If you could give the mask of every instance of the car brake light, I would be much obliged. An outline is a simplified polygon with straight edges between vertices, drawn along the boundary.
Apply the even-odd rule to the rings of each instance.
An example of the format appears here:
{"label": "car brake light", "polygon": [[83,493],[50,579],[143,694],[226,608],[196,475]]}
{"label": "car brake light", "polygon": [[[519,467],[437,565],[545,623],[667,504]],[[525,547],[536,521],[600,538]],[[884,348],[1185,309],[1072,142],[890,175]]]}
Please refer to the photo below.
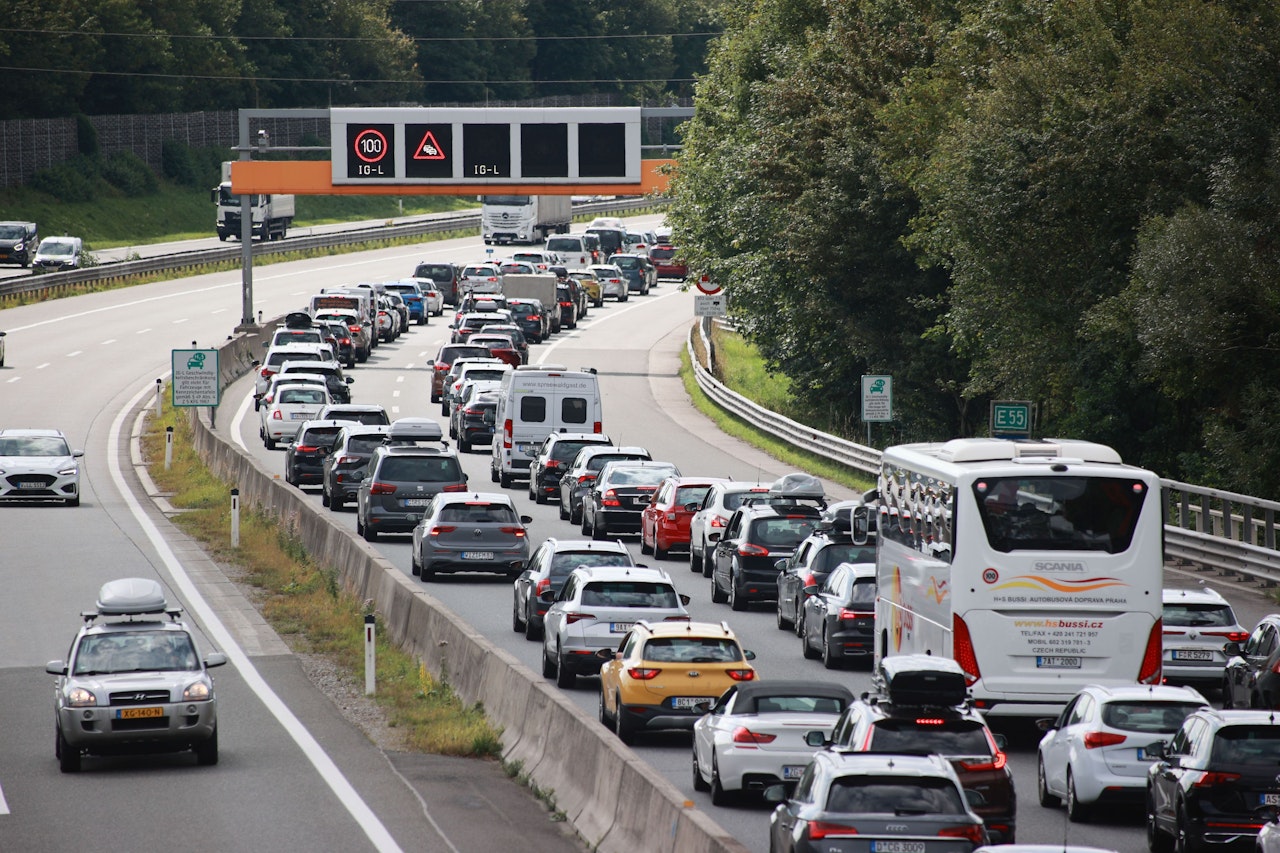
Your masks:
{"label": "car brake light", "polygon": [[609,489],[604,494],[602,501],[602,506],[621,506],[621,502],[617,498],[615,490]]}
{"label": "car brake light", "polygon": [[1231,642],[1244,642],[1249,636],[1248,632],[1242,631],[1223,631],[1219,632],[1211,631],[1201,631],[1202,636],[1222,637]]}
{"label": "car brake light", "polygon": [[438,536],[443,533],[452,533],[457,529],[455,525],[438,525],[432,527],[428,534],[431,536]]}
{"label": "car brake light", "polygon": [[963,668],[967,686],[971,686],[982,677],[976,657],[971,636],[967,624],[959,614],[953,616],[953,659]]}
{"label": "car brake light", "polygon": [[579,621],[588,620],[596,620],[596,615],[588,613],[566,611],[563,614],[566,624],[573,624]]}
{"label": "car brake light", "polygon": [[1239,780],[1242,774],[1217,771],[1208,771],[1203,774],[1200,779],[1193,783],[1193,787],[1215,787]]}
{"label": "car brake light", "polygon": [[579,484],[583,484],[596,480],[596,474],[584,474],[579,476],[577,481]]}
{"label": "car brake light", "polygon": [[846,621],[869,621],[873,619],[873,614],[842,607],[838,612],[837,620]]}
{"label": "car brake light", "polygon": [[274,375],[274,371],[264,367],[261,371],[260,375],[264,378],[268,378]]}
{"label": "car brake light", "polygon": [[750,681],[754,680],[756,674],[754,669],[744,669],[734,670],[726,670],[726,674],[734,681]]}
{"label": "car brake light", "polygon": [[811,841],[832,837],[853,836],[858,835],[858,831],[855,827],[843,824],[826,821],[812,821],[807,824],[808,836]]}
{"label": "car brake light", "polygon": [[560,461],[552,459],[548,459],[545,463],[545,469],[552,469],[562,467],[562,463]]}
{"label": "car brake light", "polygon": [[317,452],[321,449],[319,446],[299,445],[295,448],[296,452],[309,453]]}
{"label": "car brake light", "polygon": [[466,491],[466,483],[460,483],[458,484],[451,484],[447,485],[442,488],[442,492],[461,492]]}
{"label": "car brake light", "polygon": [[737,553],[741,556],[768,556],[770,552],[768,548],[750,543],[739,543]]}
{"label": "car brake light", "polygon": [[727,526],[728,517],[717,515],[713,515],[710,520],[709,526],[715,528],[722,528]]}
{"label": "car brake light", "polygon": [[272,412],[272,419],[277,420],[283,420],[282,413],[278,408]]}
{"label": "car brake light", "polygon": [[802,588],[808,586],[815,586],[819,585],[818,581],[811,572],[806,572],[802,579]]}
{"label": "car brake light", "polygon": [[943,828],[938,831],[938,837],[964,838],[976,845],[980,845],[986,842],[986,834],[983,824],[967,824],[967,825]]}
{"label": "car brake light", "polygon": [[593,423],[593,434],[602,434],[602,424],[599,420]]}
{"label": "car brake light", "polygon": [[1108,732],[1089,732],[1084,735],[1083,742],[1086,749],[1092,749],[1124,743],[1127,739],[1125,735]]}
{"label": "car brake light", "polygon": [[381,495],[386,494],[392,494],[396,492],[397,488],[393,485],[386,483],[376,482],[371,484],[370,491],[371,494],[377,494]]}
{"label": "car brake light", "polygon": [[771,743],[776,739],[776,735],[765,733],[756,733],[744,726],[739,726],[733,732],[731,738],[732,742],[736,744],[746,744],[750,745]]}
{"label": "car brake light", "polygon": [[503,448],[508,450],[512,448],[513,426],[513,420],[508,418],[504,421],[503,434]]}
{"label": "car brake light", "polygon": [[638,667],[632,667],[627,670],[629,676],[638,680],[651,680],[657,676],[662,670],[660,668]]}
{"label": "car brake light", "polygon": [[1137,680],[1140,684],[1160,684],[1162,676],[1162,620],[1157,618],[1150,632]]}
{"label": "car brake light", "polygon": [[505,526],[500,528],[501,532],[512,535],[518,538],[524,537],[526,534],[525,528],[518,526]]}
{"label": "car brake light", "polygon": [[543,578],[538,581],[535,587],[534,594],[536,597],[551,589],[551,582],[549,578]]}

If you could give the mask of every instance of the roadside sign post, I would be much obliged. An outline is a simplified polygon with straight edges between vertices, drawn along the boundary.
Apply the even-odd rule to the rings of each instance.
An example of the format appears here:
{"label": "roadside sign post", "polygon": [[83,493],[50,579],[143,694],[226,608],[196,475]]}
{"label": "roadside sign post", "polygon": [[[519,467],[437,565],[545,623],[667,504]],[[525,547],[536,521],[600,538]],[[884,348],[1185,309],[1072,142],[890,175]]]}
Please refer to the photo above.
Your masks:
{"label": "roadside sign post", "polygon": [[1033,412],[1032,403],[1028,401],[992,401],[990,408],[990,436],[1002,438],[1030,438],[1033,425]]}
{"label": "roadside sign post", "polygon": [[889,422],[893,421],[892,410],[892,377],[888,375],[861,375],[861,416],[866,426],[868,447],[871,443],[871,422]]}
{"label": "roadside sign post", "polygon": [[172,380],[171,391],[171,404],[175,407],[195,407],[204,406],[215,407],[220,404],[220,385],[219,354],[216,349],[173,349],[171,357]]}
{"label": "roadside sign post", "polygon": [[695,295],[695,316],[702,317],[727,317],[727,298],[719,284],[712,282],[709,275],[704,273],[695,283],[698,291]]}

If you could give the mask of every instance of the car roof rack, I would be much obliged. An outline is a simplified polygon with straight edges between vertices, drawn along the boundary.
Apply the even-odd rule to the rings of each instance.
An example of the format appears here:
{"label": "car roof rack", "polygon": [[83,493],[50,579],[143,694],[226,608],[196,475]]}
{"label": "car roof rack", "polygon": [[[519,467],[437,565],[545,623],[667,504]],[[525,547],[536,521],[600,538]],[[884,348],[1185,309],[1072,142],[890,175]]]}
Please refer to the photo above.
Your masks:
{"label": "car roof rack", "polygon": [[100,589],[95,610],[81,612],[87,624],[100,617],[129,617],[128,621],[133,621],[132,617],[166,615],[171,619],[177,619],[181,613],[181,608],[169,606],[162,586],[156,580],[144,578],[124,578],[105,583]]}

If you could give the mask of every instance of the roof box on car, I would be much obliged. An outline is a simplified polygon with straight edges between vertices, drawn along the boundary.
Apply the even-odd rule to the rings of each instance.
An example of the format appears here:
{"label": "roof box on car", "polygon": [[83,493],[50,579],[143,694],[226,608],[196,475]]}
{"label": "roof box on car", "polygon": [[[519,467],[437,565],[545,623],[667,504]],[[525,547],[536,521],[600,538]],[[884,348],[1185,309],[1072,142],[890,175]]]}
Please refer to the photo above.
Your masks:
{"label": "roof box on car", "polygon": [[885,657],[881,659],[876,680],[893,705],[912,706],[952,707],[965,703],[967,697],[967,687],[964,672],[958,663],[949,658],[918,654]]}
{"label": "roof box on car", "polygon": [[162,586],[156,580],[141,578],[126,578],[108,582],[100,588],[95,611],[84,614],[87,619],[93,616],[126,616],[170,613],[176,616],[178,609],[168,607]]}
{"label": "roof box on car", "polygon": [[392,422],[387,433],[388,440],[392,442],[438,442],[443,440],[443,433],[439,424],[428,418],[407,417],[398,419]]}
{"label": "roof box on car", "polygon": [[311,316],[305,312],[300,311],[287,314],[284,319],[284,324],[286,328],[293,329],[306,329],[311,328],[313,322]]}
{"label": "roof box on car", "polygon": [[821,481],[811,475],[799,472],[795,472],[780,477],[771,484],[769,494],[771,498],[821,500],[825,499],[825,492]]}

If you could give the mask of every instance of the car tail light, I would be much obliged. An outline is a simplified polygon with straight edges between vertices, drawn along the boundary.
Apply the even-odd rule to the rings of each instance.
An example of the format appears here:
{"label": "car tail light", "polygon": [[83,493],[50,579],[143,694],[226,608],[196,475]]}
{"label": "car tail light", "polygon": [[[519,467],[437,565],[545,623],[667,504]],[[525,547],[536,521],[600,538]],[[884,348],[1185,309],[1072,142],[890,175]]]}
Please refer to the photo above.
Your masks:
{"label": "car tail light", "polygon": [[524,527],[516,526],[505,526],[500,529],[500,531],[507,534],[513,535],[518,538],[524,537],[526,535],[526,531]]}
{"label": "car tail light", "polygon": [[847,608],[841,608],[838,612],[838,620],[845,621],[868,621],[873,619],[873,614],[861,611],[854,610]]}
{"label": "car tail light", "polygon": [[802,587],[813,586],[819,585],[818,581],[811,572],[806,572],[802,579]]}
{"label": "car tail light", "polygon": [[276,372],[268,368],[264,367],[259,374],[264,378],[269,378]]}
{"label": "car tail light", "polygon": [[370,493],[379,495],[392,494],[397,491],[397,487],[388,483],[376,482],[371,484]]}
{"label": "car tail light", "polygon": [[458,492],[462,492],[466,491],[466,483],[461,483],[459,484],[450,484],[443,487],[441,491],[451,493]]}
{"label": "car tail light", "polygon": [[573,301],[562,301],[558,304],[560,304],[562,308],[569,308],[573,306]]}
{"label": "car tail light", "polygon": [[971,636],[967,624],[961,616],[953,615],[953,659],[963,668],[967,686],[971,686],[982,677],[976,657]]}
{"label": "car tail light", "polygon": [[1200,635],[1205,636],[1221,637],[1231,642],[1243,642],[1248,638],[1249,634],[1245,631],[1202,631]]}
{"label": "car tail light", "polygon": [[1007,765],[1007,755],[997,745],[990,731],[986,729],[984,733],[992,753],[991,761],[982,762],[970,762],[961,760],[957,762],[961,768],[973,772],[984,771],[1001,770]]}
{"label": "car tail light", "polygon": [[1083,742],[1086,749],[1092,749],[1115,745],[1123,743],[1127,740],[1126,736],[1121,734],[1108,732],[1089,732],[1084,735]]}
{"label": "car tail light", "polygon": [[1193,783],[1193,787],[1214,787],[1237,781],[1241,778],[1241,774],[1216,771],[1209,771],[1204,773],[1197,781]]}
{"label": "car tail light", "polygon": [[476,416],[482,414],[482,409],[468,408],[463,410],[462,414],[467,415]]}
{"label": "car tail light", "polygon": [[337,458],[334,462],[335,465],[349,464],[359,462],[361,458],[353,456],[342,456]]}
{"label": "car tail light", "polygon": [[938,837],[959,838],[964,838],[976,845],[980,845],[986,842],[986,833],[982,824],[968,824],[961,826],[941,828],[938,832]]}
{"label": "car tail light", "polygon": [[754,669],[731,669],[725,672],[733,681],[750,681],[754,680],[756,674]]}
{"label": "car tail light", "polygon": [[432,527],[428,534],[431,536],[438,536],[444,533],[451,533],[457,530],[456,525],[437,525]]}
{"label": "car tail light", "polygon": [[549,578],[543,578],[538,581],[535,587],[534,593],[535,597],[551,589],[551,582]]}
{"label": "car tail light", "polygon": [[768,556],[770,552],[768,548],[750,543],[739,543],[737,551],[738,555],[746,557],[753,556]]}
{"label": "car tail light", "polygon": [[577,481],[579,484],[583,484],[591,482],[596,479],[596,474],[583,474],[578,477]]}
{"label": "car tail light", "polygon": [[663,671],[659,668],[641,667],[632,667],[627,670],[629,676],[638,680],[651,680]]}
{"label": "car tail light", "polygon": [[807,824],[809,840],[818,840],[833,837],[854,836],[859,834],[856,827],[828,821],[812,821]]}
{"label": "car tail light", "polygon": [[283,420],[282,412],[278,408],[272,412],[272,419],[277,420]]}
{"label": "car tail light", "polygon": [[602,500],[602,506],[620,506],[621,502],[617,498],[615,490],[609,489],[604,494]]}
{"label": "car tail light", "polygon": [[1162,641],[1162,619],[1157,619],[1150,632],[1141,666],[1137,678],[1138,682],[1144,684],[1160,684],[1162,675]]}
{"label": "car tail light", "polygon": [[296,452],[303,453],[311,453],[318,452],[321,448],[318,446],[302,445],[298,445],[295,449]]}
{"label": "car tail light", "polygon": [[562,463],[560,461],[553,459],[548,459],[545,463],[545,469],[554,469],[562,467]]}
{"label": "car tail light", "polygon": [[566,611],[563,614],[566,624],[573,624],[580,621],[589,620],[594,620],[597,618],[594,614],[579,612]]}
{"label": "car tail light", "polygon": [[513,427],[513,420],[509,418],[504,421],[503,434],[503,448],[509,451],[512,447]]}
{"label": "car tail light", "polygon": [[731,738],[732,742],[736,744],[746,744],[750,745],[771,743],[776,739],[776,735],[765,733],[756,733],[744,726],[739,726],[733,732]]}
{"label": "car tail light", "polygon": [[713,528],[723,528],[727,526],[728,518],[720,515],[714,515],[710,517],[709,526]]}
{"label": "car tail light", "polygon": [[602,423],[598,421],[593,423],[593,434],[602,434]]}

